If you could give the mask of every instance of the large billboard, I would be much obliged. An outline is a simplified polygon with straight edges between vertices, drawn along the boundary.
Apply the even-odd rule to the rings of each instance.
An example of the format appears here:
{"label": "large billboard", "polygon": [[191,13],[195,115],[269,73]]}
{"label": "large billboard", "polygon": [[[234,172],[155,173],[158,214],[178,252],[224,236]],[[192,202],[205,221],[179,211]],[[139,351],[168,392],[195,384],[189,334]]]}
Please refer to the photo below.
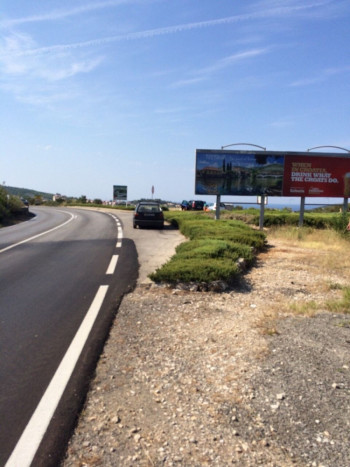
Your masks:
{"label": "large billboard", "polygon": [[202,195],[267,196],[321,197],[350,197],[350,157],[337,154],[284,152],[270,151],[231,151],[198,149],[196,153],[196,169],[195,194]]}
{"label": "large billboard", "polygon": [[123,200],[127,200],[127,186],[115,185],[113,187],[113,200],[116,201]]}

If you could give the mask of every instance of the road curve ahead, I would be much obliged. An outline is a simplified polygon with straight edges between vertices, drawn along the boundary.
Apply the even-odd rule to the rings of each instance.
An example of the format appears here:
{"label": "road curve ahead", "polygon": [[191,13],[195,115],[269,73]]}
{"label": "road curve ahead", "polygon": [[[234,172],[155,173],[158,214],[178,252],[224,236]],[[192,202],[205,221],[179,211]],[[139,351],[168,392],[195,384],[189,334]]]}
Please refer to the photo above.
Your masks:
{"label": "road curve ahead", "polygon": [[69,436],[87,389],[88,382],[123,294],[132,289],[136,281],[138,267],[136,250],[133,241],[123,238],[122,224],[115,215],[83,210],[40,207],[31,209],[37,216],[28,222],[0,230],[0,454],[0,466],[13,467],[56,465]]}

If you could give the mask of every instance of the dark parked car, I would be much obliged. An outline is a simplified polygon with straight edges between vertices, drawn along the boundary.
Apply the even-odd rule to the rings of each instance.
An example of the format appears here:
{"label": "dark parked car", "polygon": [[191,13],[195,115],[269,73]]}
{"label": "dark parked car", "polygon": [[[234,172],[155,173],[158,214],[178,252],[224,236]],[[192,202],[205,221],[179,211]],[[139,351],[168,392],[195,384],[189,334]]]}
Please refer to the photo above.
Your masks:
{"label": "dark parked car", "polygon": [[154,227],[162,229],[164,226],[164,216],[160,204],[155,202],[140,202],[136,207],[134,212],[133,221],[133,226],[135,229],[138,225],[139,228],[144,227]]}
{"label": "dark parked car", "polygon": [[206,203],[204,201],[196,200],[192,200],[188,202],[190,207],[187,209],[196,210],[203,210]]}
{"label": "dark parked car", "polygon": [[181,209],[184,210],[188,210],[190,209],[189,204],[189,202],[185,200],[183,200],[181,204]]}

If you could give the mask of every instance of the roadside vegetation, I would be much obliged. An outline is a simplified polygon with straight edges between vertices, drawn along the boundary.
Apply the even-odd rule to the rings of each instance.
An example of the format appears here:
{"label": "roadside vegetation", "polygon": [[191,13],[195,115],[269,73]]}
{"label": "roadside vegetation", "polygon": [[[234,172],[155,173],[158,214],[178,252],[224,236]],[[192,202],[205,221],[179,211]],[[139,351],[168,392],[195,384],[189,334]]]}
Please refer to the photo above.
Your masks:
{"label": "roadside vegetation", "polygon": [[4,187],[0,185],[0,227],[12,224],[24,216],[27,216],[28,211],[21,200],[18,196],[10,195]]}
{"label": "roadside vegetation", "polygon": [[[349,215],[336,212],[305,213],[304,224],[301,228],[297,227],[299,220],[299,214],[286,210],[272,210],[265,212],[265,232],[256,229],[259,223],[259,209],[242,210],[238,209],[231,211],[223,211],[219,220],[214,220],[214,213],[186,211],[169,211],[165,213],[165,219],[178,228],[188,240],[177,247],[176,253],[167,263],[150,275],[151,279],[156,282],[177,283],[200,282],[207,283],[218,281],[223,281],[229,284],[236,282],[241,277],[245,270],[253,265],[257,254],[265,248],[269,237],[283,236],[291,242],[297,243],[305,247],[315,249],[315,253],[323,249],[331,249],[335,254],[322,256],[319,262],[321,268],[336,267],[339,263],[339,256],[349,247],[350,233],[346,230],[349,220]],[[347,307],[347,297],[349,293],[344,289],[344,301],[333,307]],[[313,305],[305,305],[312,311]]]}
{"label": "roadside vegetation", "polygon": [[166,220],[179,229],[189,240],[179,245],[176,249],[176,253],[167,263],[150,275],[151,279],[156,282],[176,283],[181,282],[199,282],[208,283],[218,281],[224,281],[229,284],[235,281],[241,276],[242,270],[253,265],[257,252],[262,250],[266,244],[265,234],[251,227],[240,221],[232,220],[214,220],[203,212],[197,213],[189,212],[167,211],[165,215]]}
{"label": "roadside vegetation", "polygon": [[[340,207],[329,206],[331,207],[310,211],[304,212],[303,227],[311,227],[317,229],[334,229],[338,231],[345,231],[349,220],[349,214],[344,214],[339,211]],[[299,223],[299,212],[294,212],[287,208],[280,210],[267,208],[264,212],[264,227],[294,226],[297,227]],[[231,211],[224,211],[221,215],[222,218],[240,220],[252,225],[259,226],[259,221],[260,213],[259,209],[253,208],[244,210],[235,208]],[[214,218],[214,213],[210,215]]]}

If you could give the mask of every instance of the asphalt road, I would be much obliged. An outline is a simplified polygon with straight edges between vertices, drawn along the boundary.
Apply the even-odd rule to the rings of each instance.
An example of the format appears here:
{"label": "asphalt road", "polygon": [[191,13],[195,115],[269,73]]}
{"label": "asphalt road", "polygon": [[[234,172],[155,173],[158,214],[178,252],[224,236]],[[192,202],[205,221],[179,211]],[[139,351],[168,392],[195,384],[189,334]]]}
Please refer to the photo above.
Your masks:
{"label": "asphalt road", "polygon": [[[37,215],[32,220],[0,230],[0,465],[24,467],[32,462],[36,466],[57,465],[57,457],[68,439],[87,390],[88,381],[107,335],[123,294],[135,285],[138,272],[137,254],[134,242],[124,236],[122,223],[112,214],[76,209],[40,208],[30,209]],[[57,399],[57,406],[51,406],[51,399]]]}

